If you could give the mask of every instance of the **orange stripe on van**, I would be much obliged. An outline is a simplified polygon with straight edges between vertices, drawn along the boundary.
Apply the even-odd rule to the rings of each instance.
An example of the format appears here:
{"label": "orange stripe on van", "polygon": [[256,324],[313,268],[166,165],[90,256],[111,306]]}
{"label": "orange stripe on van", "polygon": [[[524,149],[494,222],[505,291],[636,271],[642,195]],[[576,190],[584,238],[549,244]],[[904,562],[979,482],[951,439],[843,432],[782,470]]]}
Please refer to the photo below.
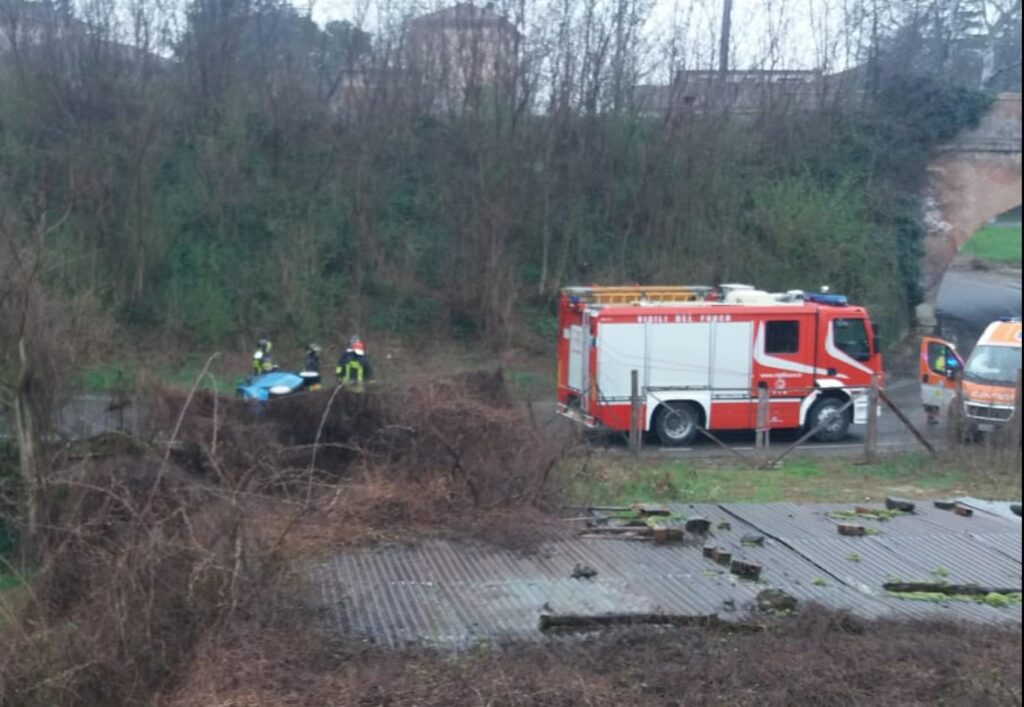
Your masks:
{"label": "orange stripe on van", "polygon": [[978,342],[978,345],[982,345],[1021,346],[1022,326],[1021,322],[1000,322],[992,325],[988,328]]}

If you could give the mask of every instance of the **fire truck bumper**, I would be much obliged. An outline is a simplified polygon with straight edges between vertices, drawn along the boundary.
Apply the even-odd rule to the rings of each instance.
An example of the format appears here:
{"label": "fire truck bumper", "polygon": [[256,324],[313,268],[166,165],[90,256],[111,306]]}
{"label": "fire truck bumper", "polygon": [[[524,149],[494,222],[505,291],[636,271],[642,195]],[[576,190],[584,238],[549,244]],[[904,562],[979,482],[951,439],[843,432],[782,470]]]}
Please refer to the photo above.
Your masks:
{"label": "fire truck bumper", "polygon": [[[853,407],[853,425],[862,425],[867,424],[868,420],[870,403],[870,396],[868,391],[851,391],[851,396],[854,402]],[[880,402],[877,405],[877,412],[878,416],[882,416],[882,406]]]}
{"label": "fire truck bumper", "polygon": [[853,415],[853,423],[857,425],[866,424],[868,420],[869,396],[863,392],[854,396]]}
{"label": "fire truck bumper", "polygon": [[584,413],[578,409],[569,406],[562,403],[557,404],[557,413],[589,428],[595,428],[599,426],[598,421],[593,417]]}

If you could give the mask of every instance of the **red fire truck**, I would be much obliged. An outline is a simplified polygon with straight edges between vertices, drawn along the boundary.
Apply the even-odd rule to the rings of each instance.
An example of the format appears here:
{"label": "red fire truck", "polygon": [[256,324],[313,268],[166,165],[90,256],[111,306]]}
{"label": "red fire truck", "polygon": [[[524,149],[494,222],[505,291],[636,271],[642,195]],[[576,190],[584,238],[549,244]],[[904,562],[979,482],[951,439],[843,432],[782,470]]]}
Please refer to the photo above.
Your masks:
{"label": "red fire truck", "polygon": [[815,437],[823,442],[845,438],[851,424],[866,423],[871,376],[883,374],[876,329],[864,308],[850,305],[842,295],[796,291],[772,294],[743,284],[714,287],[574,287],[563,289],[560,296],[557,387],[559,412],[587,426],[629,431],[633,396],[632,371],[638,371],[639,425],[642,431],[654,431],[663,444],[674,446],[690,444],[701,427],[711,431],[753,429],[757,424],[758,397],[762,388],[768,393],[768,429],[822,427]]}

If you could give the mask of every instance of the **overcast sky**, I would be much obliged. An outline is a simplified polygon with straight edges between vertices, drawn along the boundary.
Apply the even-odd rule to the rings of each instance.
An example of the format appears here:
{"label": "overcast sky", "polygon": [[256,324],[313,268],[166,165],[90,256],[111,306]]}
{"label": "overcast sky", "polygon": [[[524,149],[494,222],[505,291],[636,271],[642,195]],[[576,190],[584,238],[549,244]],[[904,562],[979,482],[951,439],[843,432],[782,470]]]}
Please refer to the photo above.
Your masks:
{"label": "overcast sky", "polygon": [[[825,62],[834,70],[846,67],[845,52],[834,41],[846,0],[733,0],[733,64],[738,68],[773,65],[777,68],[820,68]],[[688,66],[710,66],[714,61],[720,24],[722,0],[650,0],[652,9],[644,30],[645,39],[653,46],[661,47],[672,41],[685,53]],[[386,7],[388,0],[317,0],[311,5],[296,1],[304,10],[311,7],[314,19],[321,24],[331,20],[346,20],[360,24],[371,33],[378,26],[380,12]],[[423,7],[430,9],[450,4],[445,2],[426,2]],[[772,36],[782,38],[777,44],[771,41]],[[501,7],[504,3],[500,0],[495,4]]]}

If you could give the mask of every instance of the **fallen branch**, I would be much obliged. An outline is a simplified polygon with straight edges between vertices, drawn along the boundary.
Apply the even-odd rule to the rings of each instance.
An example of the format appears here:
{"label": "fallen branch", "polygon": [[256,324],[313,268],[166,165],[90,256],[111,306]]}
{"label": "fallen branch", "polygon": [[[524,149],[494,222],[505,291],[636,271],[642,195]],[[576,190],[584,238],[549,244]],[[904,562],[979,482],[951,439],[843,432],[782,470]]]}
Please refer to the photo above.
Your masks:
{"label": "fallen branch", "polygon": [[721,623],[717,615],[687,615],[649,614],[615,614],[593,615],[557,614],[541,614],[539,618],[539,630],[544,631],[555,629],[593,629],[614,626],[649,625],[682,626],[703,626],[716,625]]}
{"label": "fallen branch", "polygon": [[970,595],[1007,594],[1018,594],[1022,592],[1021,588],[1005,588],[981,586],[972,584],[964,585],[957,585],[934,582],[890,582],[882,586],[887,591],[897,593],[937,593],[951,595]]}

